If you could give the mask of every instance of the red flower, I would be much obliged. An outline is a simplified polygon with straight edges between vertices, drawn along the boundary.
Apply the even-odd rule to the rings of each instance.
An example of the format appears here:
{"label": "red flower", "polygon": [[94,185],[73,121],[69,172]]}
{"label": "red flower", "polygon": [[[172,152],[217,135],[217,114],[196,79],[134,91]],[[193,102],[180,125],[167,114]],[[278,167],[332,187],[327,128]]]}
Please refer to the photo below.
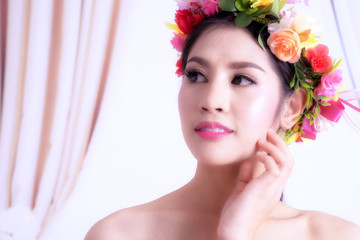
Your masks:
{"label": "red flower", "polygon": [[179,28],[184,34],[188,34],[192,29],[192,28],[203,20],[205,16],[202,14],[194,14],[190,11],[186,9],[184,10],[177,10],[176,13],[175,17],[175,21]]}
{"label": "red flower", "polygon": [[307,50],[307,56],[308,60],[313,68],[315,72],[325,73],[329,72],[332,67],[332,59],[328,56],[329,50],[327,46],[320,44],[314,48],[311,48]]}
{"label": "red flower", "polygon": [[176,66],[177,68],[176,73],[178,76],[179,77],[183,76],[183,74],[182,63],[181,58],[177,61]]}

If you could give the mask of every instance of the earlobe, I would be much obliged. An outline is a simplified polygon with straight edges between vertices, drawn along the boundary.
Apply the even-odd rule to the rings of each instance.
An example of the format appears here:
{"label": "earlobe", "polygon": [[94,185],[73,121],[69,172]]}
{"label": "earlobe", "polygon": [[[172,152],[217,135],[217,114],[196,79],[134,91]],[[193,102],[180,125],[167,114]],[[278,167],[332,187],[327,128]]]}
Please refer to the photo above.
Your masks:
{"label": "earlobe", "polygon": [[281,128],[285,129],[289,129],[296,123],[298,119],[296,118],[301,114],[302,114],[306,106],[307,100],[307,95],[305,90],[301,87],[297,92],[295,91],[286,101],[283,108],[283,113],[282,115],[280,124]]}

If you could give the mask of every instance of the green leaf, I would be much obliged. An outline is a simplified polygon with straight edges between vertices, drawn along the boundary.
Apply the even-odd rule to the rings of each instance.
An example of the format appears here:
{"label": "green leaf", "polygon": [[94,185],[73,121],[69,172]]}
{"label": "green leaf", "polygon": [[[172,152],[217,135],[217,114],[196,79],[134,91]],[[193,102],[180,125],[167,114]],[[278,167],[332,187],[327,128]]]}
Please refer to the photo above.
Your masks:
{"label": "green leaf", "polygon": [[295,77],[296,79],[295,75],[296,77],[295,73],[290,83],[290,88],[293,88],[295,84]]}
{"label": "green leaf", "polygon": [[261,37],[261,34],[259,34],[258,37],[258,42],[260,46],[261,46],[264,51],[266,51],[263,41]]}
{"label": "green leaf", "polygon": [[317,116],[318,115],[319,115],[321,111],[320,106],[318,105],[316,105],[315,111]]}
{"label": "green leaf", "polygon": [[256,15],[260,15],[264,13],[270,12],[272,8],[272,6],[271,5],[264,7],[260,7],[257,13],[256,14]]}
{"label": "green leaf", "polygon": [[310,125],[313,125],[314,121],[314,118],[310,118]]}
{"label": "green leaf", "polygon": [[298,92],[299,88],[299,81],[298,79],[295,83],[295,91]]}
{"label": "green leaf", "polygon": [[312,92],[307,89],[306,88],[307,94],[307,104],[306,109],[310,109],[312,107],[313,103],[313,97]]}
{"label": "green leaf", "polygon": [[322,102],[318,103],[321,104],[323,106],[331,106],[331,104],[327,102]]}
{"label": "green leaf", "polygon": [[247,9],[245,4],[244,4],[242,0],[236,0],[235,3],[235,8],[240,11],[245,11]]}
{"label": "green leaf", "polygon": [[263,41],[261,37],[261,35],[262,31],[266,28],[264,27],[267,27],[267,24],[263,26],[259,32],[258,38],[258,42],[260,46],[261,46],[264,51],[266,51]]}
{"label": "green leaf", "polygon": [[245,14],[251,15],[258,11],[258,8],[254,7],[256,8],[247,8],[245,12],[247,13]]}
{"label": "green leaf", "polygon": [[236,1],[232,0],[219,0],[218,3],[219,8],[224,11],[231,12],[237,11],[236,10],[234,2]]}
{"label": "green leaf", "polygon": [[309,83],[305,81],[300,81],[301,86],[305,88],[310,88],[311,87]]}
{"label": "green leaf", "polygon": [[331,72],[337,68],[340,64],[342,61],[342,59],[341,59],[338,61],[334,60],[334,62],[332,68],[330,69],[330,73]]}
{"label": "green leaf", "polygon": [[297,121],[301,118],[302,118],[302,116],[304,115],[300,114],[294,119]]}
{"label": "green leaf", "polygon": [[317,95],[317,99],[318,98],[322,100],[326,99],[327,97],[324,95]]}
{"label": "green leaf", "polygon": [[270,10],[270,14],[278,18],[280,18],[279,15],[279,0],[274,0],[271,11]]}
{"label": "green leaf", "polygon": [[296,69],[298,73],[298,74],[303,75],[304,75],[304,71],[301,69],[302,68],[296,65]]}
{"label": "green leaf", "polygon": [[237,16],[235,20],[235,24],[240,27],[247,27],[252,21],[252,16],[250,16],[244,13],[245,12],[240,12]]}

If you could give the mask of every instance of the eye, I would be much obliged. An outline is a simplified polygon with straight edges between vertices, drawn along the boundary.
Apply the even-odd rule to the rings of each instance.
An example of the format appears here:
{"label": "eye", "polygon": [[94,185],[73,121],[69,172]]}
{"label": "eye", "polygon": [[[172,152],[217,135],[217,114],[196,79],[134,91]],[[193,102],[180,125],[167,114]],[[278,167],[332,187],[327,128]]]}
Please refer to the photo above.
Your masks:
{"label": "eye", "polygon": [[204,74],[197,70],[185,70],[185,74],[187,78],[188,78],[190,82],[195,83],[205,82],[206,80],[206,76],[205,78]]}
{"label": "eye", "polygon": [[241,86],[245,86],[255,84],[257,83],[249,77],[244,75],[236,75],[231,82],[233,84]]}

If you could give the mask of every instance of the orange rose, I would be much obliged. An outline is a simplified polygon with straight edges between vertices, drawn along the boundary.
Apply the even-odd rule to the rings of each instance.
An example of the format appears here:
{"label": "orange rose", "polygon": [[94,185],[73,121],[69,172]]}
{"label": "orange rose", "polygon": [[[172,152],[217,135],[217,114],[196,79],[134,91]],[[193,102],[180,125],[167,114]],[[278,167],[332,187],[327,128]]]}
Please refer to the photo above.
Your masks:
{"label": "orange rose", "polygon": [[267,41],[272,53],[279,59],[286,62],[293,63],[297,62],[299,60],[301,52],[300,41],[299,35],[294,31],[290,28],[286,28],[284,29],[280,29],[270,34],[270,35]]}

